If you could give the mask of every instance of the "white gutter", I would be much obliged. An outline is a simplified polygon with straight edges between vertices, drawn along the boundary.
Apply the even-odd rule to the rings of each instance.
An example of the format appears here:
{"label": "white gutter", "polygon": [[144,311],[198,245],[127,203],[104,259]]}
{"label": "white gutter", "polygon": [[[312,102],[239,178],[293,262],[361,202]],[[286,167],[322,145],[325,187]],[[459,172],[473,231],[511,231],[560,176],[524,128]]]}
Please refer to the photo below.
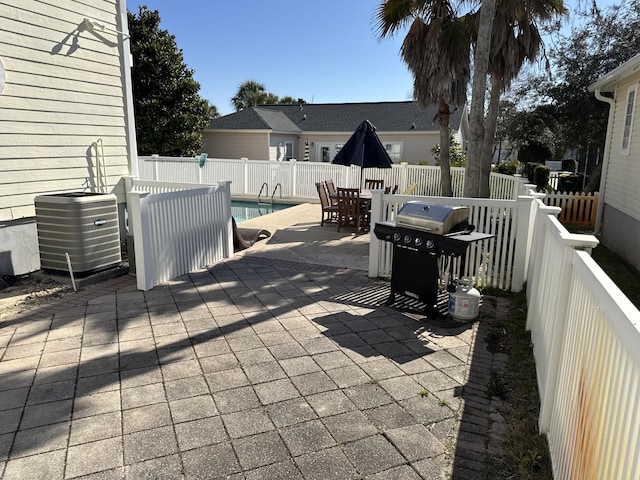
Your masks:
{"label": "white gutter", "polygon": [[610,107],[603,156],[603,161],[599,189],[599,199],[594,234],[598,235],[600,232],[602,221],[605,197],[605,189],[608,171],[609,155],[612,138],[613,119],[615,112],[615,100],[609,97],[603,96],[599,87],[594,90],[595,98],[609,104]]}
{"label": "white gutter", "polygon": [[134,112],[132,76],[131,72],[133,64],[133,58],[131,53],[126,2],[126,0],[118,0],[118,10],[121,30],[123,33],[123,39],[121,43],[121,53],[123,58],[123,62],[122,66],[125,83],[124,88],[125,112],[125,116],[127,136],[127,148],[129,160],[129,174],[134,178],[138,178],[139,174],[138,168],[137,143]]}

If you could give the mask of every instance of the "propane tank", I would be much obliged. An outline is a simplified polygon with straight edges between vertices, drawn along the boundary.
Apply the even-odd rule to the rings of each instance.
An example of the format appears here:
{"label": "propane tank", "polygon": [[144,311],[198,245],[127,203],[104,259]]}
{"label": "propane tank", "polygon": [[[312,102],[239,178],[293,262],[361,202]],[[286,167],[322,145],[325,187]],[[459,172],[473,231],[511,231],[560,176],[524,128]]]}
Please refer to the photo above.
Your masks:
{"label": "propane tank", "polygon": [[449,293],[448,314],[455,320],[462,322],[468,322],[476,319],[479,315],[479,306],[481,295],[479,291],[473,287],[469,278],[463,278],[459,280],[454,292]]}

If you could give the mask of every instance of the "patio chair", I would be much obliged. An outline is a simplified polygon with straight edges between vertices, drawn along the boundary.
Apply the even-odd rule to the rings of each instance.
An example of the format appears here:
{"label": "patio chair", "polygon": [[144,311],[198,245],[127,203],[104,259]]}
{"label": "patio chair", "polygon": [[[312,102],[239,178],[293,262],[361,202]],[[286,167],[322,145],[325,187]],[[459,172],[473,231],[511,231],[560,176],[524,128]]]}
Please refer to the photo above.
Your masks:
{"label": "patio chair", "polygon": [[234,251],[239,251],[244,250],[252,246],[259,240],[268,238],[271,236],[271,232],[261,229],[238,227],[234,217],[232,217],[233,241]]}
{"label": "patio chair", "polygon": [[326,188],[329,195],[329,200],[332,206],[333,205],[338,205],[339,201],[339,200],[336,195],[337,193],[335,185],[333,180],[331,179],[330,179],[325,181]]}
{"label": "patio chair", "polygon": [[367,229],[369,224],[369,213],[366,207],[362,202],[359,193],[359,189],[355,188],[346,188],[338,187],[337,194],[340,200],[338,218],[338,231],[340,231],[341,227],[352,228],[358,233]]}
{"label": "patio chair", "polygon": [[369,190],[378,189],[383,189],[384,187],[384,180],[374,179],[365,179],[364,184],[364,188]]}
{"label": "patio chair", "polygon": [[318,193],[322,210],[321,225],[322,227],[325,221],[330,222],[336,219],[339,212],[338,205],[332,205],[329,200],[324,184],[319,182],[315,183]]}

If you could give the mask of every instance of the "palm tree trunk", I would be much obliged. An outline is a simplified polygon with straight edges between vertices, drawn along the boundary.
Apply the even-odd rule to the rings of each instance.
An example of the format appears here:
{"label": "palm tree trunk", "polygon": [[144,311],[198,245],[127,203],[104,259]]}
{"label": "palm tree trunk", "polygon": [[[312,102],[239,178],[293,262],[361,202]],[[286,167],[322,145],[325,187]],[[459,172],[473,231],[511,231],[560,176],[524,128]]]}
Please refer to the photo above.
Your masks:
{"label": "palm tree trunk", "polygon": [[479,197],[484,198],[489,198],[490,194],[490,184],[491,162],[493,154],[494,138],[497,125],[497,119],[499,112],[499,105],[501,93],[501,80],[496,76],[491,76],[491,88],[488,109],[484,127],[484,135],[482,148],[480,177],[479,186]]}
{"label": "palm tree trunk", "polygon": [[439,159],[441,174],[441,195],[447,197],[453,197],[450,161],[450,140],[451,138],[449,125],[450,115],[449,105],[442,101],[439,106],[439,110],[437,116],[440,127],[440,155]]}
{"label": "palm tree trunk", "polygon": [[470,128],[470,134],[465,173],[464,197],[478,197],[481,168],[481,158],[484,130],[484,111],[486,84],[494,16],[495,12],[496,0],[482,0],[481,5],[477,40],[474,51],[474,70],[472,88],[472,95],[469,120]]}

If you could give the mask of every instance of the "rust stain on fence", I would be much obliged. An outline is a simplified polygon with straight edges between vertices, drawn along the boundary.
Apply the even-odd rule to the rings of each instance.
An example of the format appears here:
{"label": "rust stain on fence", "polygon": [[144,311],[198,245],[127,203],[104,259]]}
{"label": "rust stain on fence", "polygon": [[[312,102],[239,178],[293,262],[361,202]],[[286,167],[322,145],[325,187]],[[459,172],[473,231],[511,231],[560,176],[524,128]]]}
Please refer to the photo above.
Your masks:
{"label": "rust stain on fence", "polygon": [[592,426],[594,410],[594,405],[592,397],[592,393],[587,384],[584,369],[580,376],[577,395],[577,409],[574,413],[576,417],[573,448],[571,466],[572,464],[571,472],[568,478],[574,479],[596,479],[595,475],[597,470],[598,463],[598,452],[596,448],[597,434],[593,431]]}
{"label": "rust stain on fence", "polygon": [[553,193],[547,195],[544,201],[546,205],[560,207],[562,210],[558,218],[560,222],[564,225],[591,227],[595,227],[599,197],[598,193],[593,194],[589,193]]}

